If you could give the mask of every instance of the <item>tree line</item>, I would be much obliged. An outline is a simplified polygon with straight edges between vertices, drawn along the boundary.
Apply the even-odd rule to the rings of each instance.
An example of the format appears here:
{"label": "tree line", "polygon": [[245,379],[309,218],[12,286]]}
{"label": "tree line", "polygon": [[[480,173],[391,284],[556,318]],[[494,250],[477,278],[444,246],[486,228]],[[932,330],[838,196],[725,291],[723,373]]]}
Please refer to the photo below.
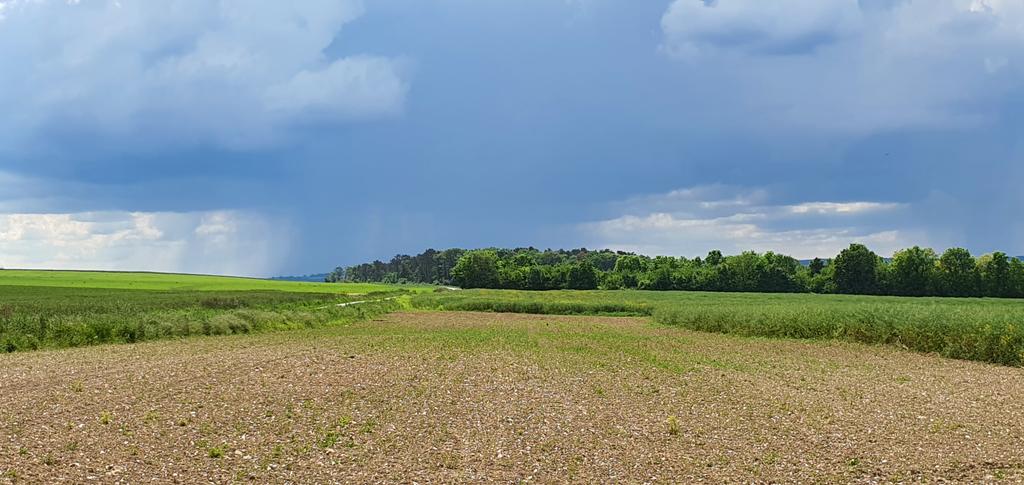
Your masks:
{"label": "tree line", "polygon": [[542,251],[531,247],[511,249],[495,248],[473,250],[451,249],[440,251],[430,249],[416,256],[398,255],[387,262],[377,261],[334,270],[325,279],[329,282],[342,281],[398,283],[427,283],[474,288],[540,290],[563,289],[623,289],[764,292],[806,292],[914,296],[955,296],[1024,297],[1024,262],[1000,251],[976,257],[964,248],[949,248],[940,255],[932,249],[917,246],[898,251],[889,259],[884,259],[862,244],[852,244],[832,259],[814,259],[805,264],[792,257],[772,252],[759,253],[750,251],[728,256],[715,249],[703,257],[692,258],[664,256],[651,257],[623,251],[575,249]]}

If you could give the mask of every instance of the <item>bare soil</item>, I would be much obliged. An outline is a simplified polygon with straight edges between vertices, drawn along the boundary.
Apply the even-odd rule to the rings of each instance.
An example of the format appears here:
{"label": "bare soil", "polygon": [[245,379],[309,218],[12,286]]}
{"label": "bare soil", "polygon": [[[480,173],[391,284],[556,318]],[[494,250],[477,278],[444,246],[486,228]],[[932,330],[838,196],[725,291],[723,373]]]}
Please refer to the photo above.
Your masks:
{"label": "bare soil", "polygon": [[326,329],[2,355],[0,363],[0,482],[193,483],[417,483],[489,482],[674,483],[1021,482],[1024,478],[1024,370],[946,359],[888,348],[839,343],[752,339],[699,333],[653,325],[642,319],[419,312],[393,314],[381,320]]}

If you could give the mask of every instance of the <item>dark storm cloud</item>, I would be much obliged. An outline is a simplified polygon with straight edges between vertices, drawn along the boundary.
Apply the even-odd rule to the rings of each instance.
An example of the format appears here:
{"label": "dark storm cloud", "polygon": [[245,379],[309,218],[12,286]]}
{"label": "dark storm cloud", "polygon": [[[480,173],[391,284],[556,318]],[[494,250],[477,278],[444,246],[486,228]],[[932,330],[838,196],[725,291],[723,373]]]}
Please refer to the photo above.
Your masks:
{"label": "dark storm cloud", "polygon": [[[573,1],[475,2],[462,0],[286,3],[270,7],[232,1],[151,3],[84,0],[76,6],[61,2],[6,2],[0,22],[0,100],[8,108],[0,124],[0,208],[2,212],[103,213],[128,225],[130,212],[192,215],[154,219],[180,225],[164,232],[174,241],[193,241],[201,220],[229,220],[247,238],[284,236],[259,271],[299,273],[436,246],[629,244],[678,253],[713,245],[814,251],[863,235],[885,247],[903,244],[967,245],[976,250],[1019,250],[1024,232],[1011,216],[1020,203],[1021,131],[1020,46],[1024,9],[1013,2],[784,1],[650,2]],[[765,198],[738,212],[690,211],[661,206],[672,191],[717,186]],[[789,214],[786,208],[814,204],[883,204],[849,219],[828,213]],[[728,231],[713,221],[747,211],[748,221],[727,220]],[[644,241],[643,228],[658,228],[658,241]],[[693,204],[722,202],[721,194],[707,194]],[[230,249],[228,230],[216,239]]]}

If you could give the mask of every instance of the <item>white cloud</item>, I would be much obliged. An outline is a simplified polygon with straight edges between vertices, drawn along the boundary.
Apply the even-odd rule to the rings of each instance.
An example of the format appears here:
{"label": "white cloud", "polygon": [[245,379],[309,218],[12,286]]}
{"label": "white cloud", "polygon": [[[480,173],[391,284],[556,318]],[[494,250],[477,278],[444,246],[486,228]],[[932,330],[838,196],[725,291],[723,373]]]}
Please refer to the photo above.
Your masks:
{"label": "white cloud", "polygon": [[1020,87],[1024,57],[1024,3],[1017,0],[937,0],[924,2],[893,0],[771,0],[675,0],[662,17],[663,50],[690,68],[690,72],[703,82],[729,91],[704,119],[741,120],[748,129],[772,132],[799,129],[813,133],[860,135],[896,129],[977,126],[998,117],[998,99]]}
{"label": "white cloud", "polygon": [[285,228],[261,215],[236,211],[210,211],[187,213],[155,212],[99,212],[68,214],[0,214],[0,268],[139,270],[208,273],[238,275],[267,275],[277,270],[279,259],[286,249]]}
{"label": "white cloud", "polygon": [[235,147],[261,146],[284,138],[292,124],[312,119],[347,120],[389,116],[400,112],[408,86],[401,59],[366,55],[332,58],[324,54],[344,25],[363,14],[360,0],[317,0],[298,2],[260,2],[258,7],[242,0],[172,0],[156,2],[137,0],[83,0],[78,3],[54,0],[13,0],[2,4],[0,27],[0,103],[6,112],[0,128],[23,143],[40,130],[58,125],[101,135],[122,135],[123,142],[156,143],[212,143]]}
{"label": "white cloud", "polygon": [[898,208],[901,204],[890,203],[868,202],[808,202],[789,206],[786,209],[795,214],[857,214],[876,211],[883,211]]}
{"label": "white cloud", "polygon": [[614,204],[614,208],[625,213],[603,220],[582,224],[579,228],[588,239],[587,247],[606,247],[649,254],[696,256],[705,254],[709,249],[720,249],[727,253],[737,253],[747,250],[782,252],[799,258],[832,257],[852,242],[862,242],[881,254],[890,254],[897,249],[925,242],[921,233],[904,225],[898,230],[870,220],[880,214],[895,214],[906,208],[905,204],[857,201],[849,202],[808,202],[797,204],[772,204],[765,190],[746,190],[725,186],[707,186],[673,191],[667,194],[645,196]]}

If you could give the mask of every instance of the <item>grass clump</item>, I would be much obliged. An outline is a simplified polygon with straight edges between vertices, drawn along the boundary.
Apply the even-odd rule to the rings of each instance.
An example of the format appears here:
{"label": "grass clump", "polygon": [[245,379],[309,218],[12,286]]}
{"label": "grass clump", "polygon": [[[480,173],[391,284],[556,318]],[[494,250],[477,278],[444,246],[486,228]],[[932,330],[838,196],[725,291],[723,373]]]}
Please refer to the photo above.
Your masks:
{"label": "grass clump", "polygon": [[329,448],[333,448],[340,438],[340,433],[333,431],[328,431],[324,436],[318,443],[318,447],[326,449]]}
{"label": "grass clump", "polygon": [[675,436],[680,434],[681,430],[679,421],[677,417],[672,415],[666,419],[667,431],[669,435]]}
{"label": "grass clump", "polygon": [[222,444],[216,446],[212,446],[208,448],[208,454],[207,452],[209,458],[217,459],[221,458],[225,455],[226,451],[226,445]]}

